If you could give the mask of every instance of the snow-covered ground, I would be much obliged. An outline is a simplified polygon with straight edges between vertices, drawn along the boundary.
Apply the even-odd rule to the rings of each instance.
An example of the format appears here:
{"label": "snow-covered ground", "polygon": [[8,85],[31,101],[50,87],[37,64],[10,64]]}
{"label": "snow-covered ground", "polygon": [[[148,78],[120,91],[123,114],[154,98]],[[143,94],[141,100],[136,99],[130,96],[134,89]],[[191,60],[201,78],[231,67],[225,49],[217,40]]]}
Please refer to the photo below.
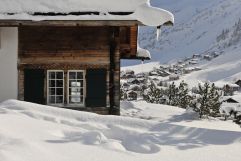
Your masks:
{"label": "snow-covered ground", "polygon": [[[77,161],[81,160],[88,161],[118,160],[139,161],[161,160],[170,161],[210,161],[208,160],[217,161],[239,161],[241,156],[240,152],[241,144],[241,130],[237,125],[227,122],[223,123],[221,128],[220,121],[210,121],[210,127],[205,128],[204,124],[200,127],[201,120],[193,120],[193,114],[186,113],[183,109],[167,106],[149,104],[142,102],[131,102],[133,103],[122,102],[123,113],[136,117],[143,116],[149,116],[149,119],[155,118],[153,120],[149,120],[119,116],[104,116],[88,113],[56,108],[13,100],[9,100],[0,104],[0,161],[41,161],[45,160],[58,161]],[[133,110],[138,112],[133,114]]]}

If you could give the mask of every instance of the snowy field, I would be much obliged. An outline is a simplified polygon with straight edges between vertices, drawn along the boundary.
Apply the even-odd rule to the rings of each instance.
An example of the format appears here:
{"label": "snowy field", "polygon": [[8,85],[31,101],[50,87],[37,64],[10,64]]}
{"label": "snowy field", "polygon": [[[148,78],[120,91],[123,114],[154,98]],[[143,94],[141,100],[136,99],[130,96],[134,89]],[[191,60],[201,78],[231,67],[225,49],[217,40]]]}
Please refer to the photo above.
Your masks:
{"label": "snowy field", "polygon": [[[139,117],[135,118],[112,116],[103,116],[84,112],[80,112],[39,105],[13,100],[9,100],[0,104],[0,161],[41,161],[45,160],[58,161],[107,161],[111,160],[120,161],[184,161],[239,161],[241,157],[240,149],[241,147],[241,128],[233,123],[214,120],[205,121],[195,120],[195,115],[175,107],[149,104],[142,102],[122,102],[122,114],[128,116]],[[140,116],[145,119],[139,119]]]}

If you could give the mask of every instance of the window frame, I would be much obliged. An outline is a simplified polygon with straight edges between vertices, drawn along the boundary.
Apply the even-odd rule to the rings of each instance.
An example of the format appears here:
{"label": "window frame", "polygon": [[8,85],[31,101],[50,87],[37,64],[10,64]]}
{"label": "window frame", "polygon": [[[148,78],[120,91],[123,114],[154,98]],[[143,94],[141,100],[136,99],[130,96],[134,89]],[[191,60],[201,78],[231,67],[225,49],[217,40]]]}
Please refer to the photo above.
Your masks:
{"label": "window frame", "polygon": [[[77,107],[75,106],[81,107],[85,107],[86,90],[86,81],[85,77],[86,75],[86,71],[84,70],[68,70],[67,73],[67,105],[73,107]],[[71,79],[69,79],[70,75],[68,74],[71,72],[77,72],[75,73],[80,72],[84,73],[83,74],[83,79],[80,80],[83,80],[83,87],[80,88],[83,88],[83,103],[70,103],[69,97],[71,96],[70,93],[69,89],[71,88],[69,82]]]}
{"label": "window frame", "polygon": [[[50,105],[56,105],[63,106],[65,102],[65,74],[64,70],[47,70],[47,104]],[[49,80],[53,80],[49,78],[49,76],[51,72],[56,72],[54,73],[58,72],[62,72],[63,76],[63,84],[62,89],[63,87],[63,91],[62,98],[63,96],[63,101],[62,103],[50,103],[49,99],[50,95],[51,97],[52,95],[49,94],[49,89],[52,87],[49,87]],[[54,96],[56,97],[59,95],[56,95],[56,91],[55,90],[55,94]],[[56,81],[57,79],[55,78],[54,80]],[[56,100],[54,101],[56,102]],[[55,88],[56,90],[56,87]]]}

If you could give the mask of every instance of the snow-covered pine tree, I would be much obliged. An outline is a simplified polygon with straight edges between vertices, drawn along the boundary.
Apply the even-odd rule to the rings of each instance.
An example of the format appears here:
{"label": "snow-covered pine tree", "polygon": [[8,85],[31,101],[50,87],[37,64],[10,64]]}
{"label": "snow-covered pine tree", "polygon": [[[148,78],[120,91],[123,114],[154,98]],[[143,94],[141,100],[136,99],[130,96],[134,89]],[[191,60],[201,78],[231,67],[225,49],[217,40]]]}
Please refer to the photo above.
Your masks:
{"label": "snow-covered pine tree", "polygon": [[148,91],[144,98],[145,98],[145,99],[147,102],[159,104],[161,101],[161,99],[163,96],[164,91],[161,89],[157,88],[156,84],[152,81],[150,86],[149,87]]}
{"label": "snow-covered pine tree", "polygon": [[178,102],[178,106],[182,108],[187,108],[190,104],[191,99],[189,95],[188,94],[188,85],[183,81],[182,81],[179,86],[178,89],[178,100],[177,98]]}
{"label": "snow-covered pine tree", "polygon": [[199,91],[198,89],[199,97],[198,96],[197,101],[194,105],[194,110],[199,113],[200,118],[202,118],[204,116],[208,116],[217,117],[219,114],[219,109],[221,105],[221,104],[220,100],[219,102],[220,96],[214,84],[210,85],[209,83],[205,83],[204,86],[201,86],[199,83]]}
{"label": "snow-covered pine tree", "polygon": [[120,93],[120,98],[121,100],[125,100],[126,99],[125,95],[126,97],[126,92],[121,84]]}
{"label": "snow-covered pine tree", "polygon": [[175,84],[174,81],[173,83],[169,85],[167,91],[166,89],[166,94],[168,99],[167,104],[170,105],[174,106],[178,106],[178,101],[177,97],[178,93],[178,89]]}
{"label": "snow-covered pine tree", "polygon": [[219,116],[220,114],[219,110],[221,105],[220,98],[221,97],[218,92],[216,88],[214,82],[211,86],[210,93],[208,99],[208,103],[210,107],[210,116],[215,117]]}
{"label": "snow-covered pine tree", "polygon": [[205,83],[204,86],[201,86],[199,83],[199,88],[198,92],[200,95],[200,96],[197,100],[197,106],[194,108],[196,108],[195,111],[196,111],[200,114],[199,115],[201,119],[204,115],[206,116],[210,115],[210,110],[208,98],[209,97],[210,85],[207,83]]}

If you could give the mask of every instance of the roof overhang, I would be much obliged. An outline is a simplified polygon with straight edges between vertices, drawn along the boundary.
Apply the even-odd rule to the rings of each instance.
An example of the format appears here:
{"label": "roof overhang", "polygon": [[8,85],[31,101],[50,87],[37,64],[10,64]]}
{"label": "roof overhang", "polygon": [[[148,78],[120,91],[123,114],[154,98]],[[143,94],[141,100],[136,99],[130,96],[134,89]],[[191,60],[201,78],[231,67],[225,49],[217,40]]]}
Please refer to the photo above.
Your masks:
{"label": "roof overhang", "polygon": [[29,26],[94,26],[132,26],[143,25],[143,24],[135,20],[45,20],[41,21],[23,20],[0,20],[0,27],[10,27]]}
{"label": "roof overhang", "polygon": [[[141,25],[157,27],[165,25],[172,25],[174,22],[174,17],[172,13],[163,9],[151,6],[149,0],[124,0],[120,2],[119,0],[105,0],[101,1],[91,0],[88,1],[84,0],[70,0],[68,4],[63,0],[58,0],[59,3],[55,3],[54,1],[44,0],[27,0],[23,1],[19,0],[14,0],[10,2],[6,1],[0,1],[0,25],[3,26],[38,25],[61,25],[74,26],[78,25],[83,26],[123,26]],[[68,5],[73,6],[68,8]],[[44,1],[44,3],[40,2]]]}

